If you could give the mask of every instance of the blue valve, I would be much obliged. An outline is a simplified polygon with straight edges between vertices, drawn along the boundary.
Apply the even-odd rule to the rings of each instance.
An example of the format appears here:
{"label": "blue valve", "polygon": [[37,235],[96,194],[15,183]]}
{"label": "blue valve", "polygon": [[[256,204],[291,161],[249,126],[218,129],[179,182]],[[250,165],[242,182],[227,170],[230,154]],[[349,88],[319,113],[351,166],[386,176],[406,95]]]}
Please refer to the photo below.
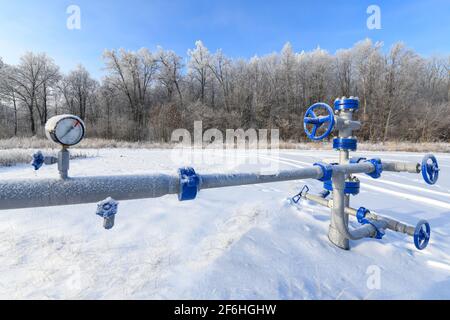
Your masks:
{"label": "blue valve", "polygon": [[104,219],[104,223],[103,224],[104,228],[108,230],[112,228],[114,225],[115,215],[117,214],[118,208],[118,202],[113,199],[109,197],[104,200],[98,203],[97,202],[97,207],[96,214],[103,218]]}
{"label": "blue valve", "polygon": [[42,166],[44,164],[44,160],[45,160],[44,156],[41,151],[38,151],[32,155],[32,160],[31,164],[34,168],[35,170],[39,170]]}
{"label": "blue valve", "polygon": [[439,169],[437,160],[434,155],[430,154],[426,154],[428,155],[425,155],[422,161],[421,170],[423,178],[425,182],[431,185],[435,184],[438,180],[439,174],[440,169]]}
{"label": "blue valve", "polygon": [[[334,116],[332,108],[328,105],[324,103],[317,103],[313,105],[306,111],[304,119],[304,129],[307,136],[312,140],[321,140],[328,136],[334,128],[335,122]],[[317,136],[318,129],[322,127],[326,123],[328,123],[326,130],[323,134]],[[318,109],[325,110],[327,114],[324,116],[317,116],[314,111]],[[308,129],[308,125],[312,125],[312,129]]]}
{"label": "blue valve", "polygon": [[426,220],[422,220],[417,223],[414,233],[414,243],[415,245],[418,250],[422,250],[426,248],[429,242],[431,234],[431,229],[429,224]]}

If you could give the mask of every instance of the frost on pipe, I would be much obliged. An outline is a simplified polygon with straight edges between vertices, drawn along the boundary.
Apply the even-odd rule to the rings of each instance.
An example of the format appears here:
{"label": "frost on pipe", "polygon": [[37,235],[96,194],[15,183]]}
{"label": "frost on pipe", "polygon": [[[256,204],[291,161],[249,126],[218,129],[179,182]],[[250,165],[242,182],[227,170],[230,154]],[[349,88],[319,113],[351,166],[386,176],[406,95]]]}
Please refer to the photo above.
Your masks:
{"label": "frost on pipe", "polygon": [[222,174],[204,174],[200,175],[200,189],[204,189],[226,187],[244,185],[285,181],[314,178],[313,179],[320,178],[323,174],[321,169],[318,167],[312,167],[310,168],[305,168],[294,170],[288,170],[280,171],[275,174],[238,173]]}
{"label": "frost on pipe", "polygon": [[178,193],[179,187],[179,177],[174,175],[156,174],[154,175],[110,176],[88,177],[72,178],[65,180],[54,179],[36,180],[16,180],[0,181],[0,209],[9,209],[54,206],[97,202],[109,197],[111,197],[117,200],[124,200],[150,198],[160,197],[169,194],[174,194]]}

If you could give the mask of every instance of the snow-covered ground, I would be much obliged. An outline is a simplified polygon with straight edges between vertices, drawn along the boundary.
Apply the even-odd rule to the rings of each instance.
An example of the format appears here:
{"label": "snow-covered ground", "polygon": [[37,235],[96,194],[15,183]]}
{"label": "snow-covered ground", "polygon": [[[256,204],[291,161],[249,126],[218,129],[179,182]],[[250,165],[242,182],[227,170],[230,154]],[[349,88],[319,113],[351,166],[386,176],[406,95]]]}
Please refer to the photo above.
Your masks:
{"label": "snow-covered ground", "polygon": [[[202,190],[195,201],[179,202],[174,195],[153,199],[121,201],[115,227],[108,231],[103,229],[101,219],[95,215],[96,204],[0,211],[0,298],[54,298],[97,299],[101,298],[164,299],[424,299],[432,298],[450,299],[450,154],[437,154],[441,169],[438,185],[427,186],[419,175],[404,173],[383,173],[382,179],[374,180],[362,174],[362,193],[352,199],[352,207],[364,206],[376,212],[413,225],[420,219],[427,219],[432,227],[432,238],[427,249],[418,252],[411,237],[388,231],[383,240],[369,239],[351,243],[352,249],[346,252],[333,246],[327,239],[330,210],[308,202],[293,206],[287,199],[296,194],[305,183],[314,191],[321,191],[321,182],[307,180],[209,190]],[[247,156],[241,152],[230,152],[224,155],[213,155],[212,151],[196,152],[211,157],[186,159],[172,157],[171,150],[105,150],[91,151],[93,158],[72,160],[70,174],[74,176],[137,174],[156,172],[175,173],[178,166],[193,164],[197,172],[261,171],[262,164],[230,164],[230,153],[243,160]],[[280,151],[278,155],[260,156],[275,168],[286,169],[307,166],[318,160],[336,156],[334,151]],[[57,177],[56,168],[47,166],[36,172],[29,166],[22,165],[10,168],[0,168],[0,179]],[[369,157],[377,155],[386,160],[420,161],[422,153],[366,153]],[[379,287],[375,277],[379,274]]]}

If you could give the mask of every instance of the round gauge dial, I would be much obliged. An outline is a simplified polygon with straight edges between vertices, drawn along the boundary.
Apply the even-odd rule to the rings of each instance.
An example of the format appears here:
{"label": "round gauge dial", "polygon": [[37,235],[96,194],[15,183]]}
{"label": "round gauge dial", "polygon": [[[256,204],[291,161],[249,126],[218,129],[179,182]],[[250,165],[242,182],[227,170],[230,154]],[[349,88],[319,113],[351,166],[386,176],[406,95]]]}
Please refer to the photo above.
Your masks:
{"label": "round gauge dial", "polygon": [[84,136],[85,132],[85,126],[83,122],[79,117],[72,115],[61,115],[50,118],[47,122],[45,128],[46,134],[49,139],[57,143],[61,144],[65,146],[72,146],[80,142]]}

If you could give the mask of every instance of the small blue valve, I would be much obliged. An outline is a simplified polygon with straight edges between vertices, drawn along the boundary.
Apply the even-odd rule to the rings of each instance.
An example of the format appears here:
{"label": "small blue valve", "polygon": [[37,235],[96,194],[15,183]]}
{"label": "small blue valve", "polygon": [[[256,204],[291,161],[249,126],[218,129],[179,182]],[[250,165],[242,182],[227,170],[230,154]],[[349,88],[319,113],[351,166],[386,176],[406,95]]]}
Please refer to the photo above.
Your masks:
{"label": "small blue valve", "polygon": [[44,156],[41,151],[38,151],[32,155],[32,160],[31,164],[34,168],[35,170],[39,170],[42,166],[43,165],[45,160]]}
{"label": "small blue valve", "polygon": [[113,199],[109,197],[104,200],[98,203],[97,202],[97,207],[96,214],[103,218],[104,220],[103,227],[108,230],[112,228],[114,226],[115,216],[117,214],[118,208],[118,202]]}

